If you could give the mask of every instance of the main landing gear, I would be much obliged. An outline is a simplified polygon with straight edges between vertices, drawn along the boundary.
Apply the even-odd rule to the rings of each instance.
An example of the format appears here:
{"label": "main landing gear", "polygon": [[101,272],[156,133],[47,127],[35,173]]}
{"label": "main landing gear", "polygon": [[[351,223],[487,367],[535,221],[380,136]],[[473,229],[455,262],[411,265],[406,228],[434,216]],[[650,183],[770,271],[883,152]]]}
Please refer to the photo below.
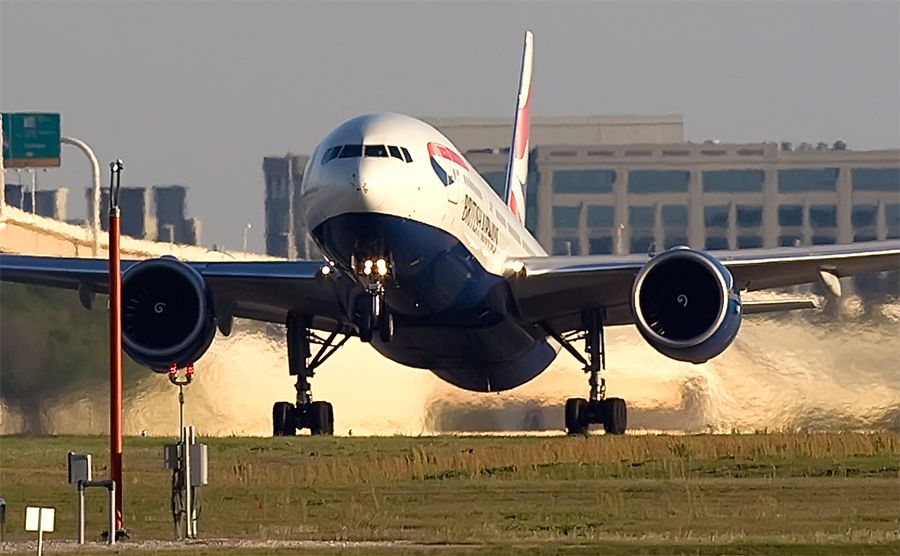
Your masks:
{"label": "main landing gear", "polygon": [[[309,379],[313,377],[315,370],[350,338],[346,335],[336,342],[340,332],[336,330],[324,338],[317,335],[310,330],[308,319],[292,312],[287,319],[287,335],[289,370],[291,375],[296,377],[296,403],[284,402],[276,402],[273,407],[273,436],[294,436],[298,429],[308,428],[312,435],[330,436],[334,434],[334,421],[332,404],[325,401],[313,401]],[[320,346],[315,355],[311,355],[311,344],[316,344]]]}
{"label": "main landing gear", "polygon": [[[571,435],[586,435],[590,424],[602,424],[607,434],[621,435],[625,433],[627,425],[627,409],[625,401],[620,398],[606,398],[605,380],[600,375],[605,368],[605,347],[603,325],[603,315],[601,310],[587,310],[582,315],[582,328],[565,335],[558,334],[548,326],[544,325],[545,330],[571,354],[584,365],[585,372],[589,374],[589,382],[590,388],[589,399],[579,398],[568,398],[565,407],[565,425],[567,433]],[[575,342],[584,339],[586,358],[571,344]]]}

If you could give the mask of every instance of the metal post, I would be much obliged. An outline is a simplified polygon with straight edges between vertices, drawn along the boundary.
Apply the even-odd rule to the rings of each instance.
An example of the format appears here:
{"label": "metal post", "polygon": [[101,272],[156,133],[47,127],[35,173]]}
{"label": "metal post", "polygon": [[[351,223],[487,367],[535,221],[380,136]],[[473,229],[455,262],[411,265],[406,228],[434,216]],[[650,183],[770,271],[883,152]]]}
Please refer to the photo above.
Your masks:
{"label": "metal post", "polygon": [[60,143],[74,146],[81,150],[87,157],[91,166],[92,178],[92,190],[93,194],[92,213],[90,216],[90,221],[92,228],[92,237],[93,241],[92,254],[95,258],[99,256],[100,244],[100,209],[101,199],[100,170],[98,161],[93,151],[89,145],[80,139],[68,137],[60,137]]}
{"label": "metal post", "polygon": [[[3,158],[2,149],[0,149],[0,221],[2,219],[6,202],[5,197],[5,166]],[[2,137],[3,126],[4,124],[2,114],[0,114],[0,137]]]}
{"label": "metal post", "polygon": [[38,530],[39,534],[37,555],[42,556],[43,542],[43,508],[38,508]]}
{"label": "metal post", "polygon": [[121,499],[117,496],[120,491],[116,486],[116,482],[112,481],[110,485],[108,506],[109,510],[108,514],[109,520],[108,527],[109,525],[108,545],[115,545],[118,530],[117,527],[121,527],[121,513],[117,514],[117,506],[121,512]]}
{"label": "metal post", "polygon": [[183,471],[183,482],[185,506],[185,529],[187,538],[194,538],[192,523],[192,492],[190,484],[191,476],[190,430],[193,427],[184,427],[182,430],[182,446],[184,462]]}
{"label": "metal post", "polygon": [[120,232],[120,211],[118,203],[119,190],[121,185],[121,173],[125,165],[120,159],[110,164],[109,255],[109,323],[110,345],[110,467],[114,490],[114,509],[109,536],[113,539],[122,527],[122,454],[123,450],[122,429],[122,367],[121,290],[121,272],[119,246]]}
{"label": "metal post", "polygon": [[80,480],[77,483],[77,544],[84,544],[85,540],[85,500],[84,502],[85,490],[84,481]]}
{"label": "metal post", "polygon": [[36,196],[35,192],[37,183],[37,172],[35,169],[31,169],[31,189],[30,193],[31,205],[31,214],[34,215],[36,214]]}

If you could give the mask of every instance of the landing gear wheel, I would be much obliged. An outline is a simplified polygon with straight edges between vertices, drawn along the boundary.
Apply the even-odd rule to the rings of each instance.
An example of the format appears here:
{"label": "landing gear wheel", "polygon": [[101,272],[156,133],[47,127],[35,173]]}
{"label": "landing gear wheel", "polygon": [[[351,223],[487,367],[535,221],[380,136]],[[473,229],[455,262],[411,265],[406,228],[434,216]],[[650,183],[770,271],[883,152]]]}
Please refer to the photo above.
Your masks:
{"label": "landing gear wheel", "polygon": [[379,320],[379,338],[382,343],[389,343],[392,338],[394,330],[394,321],[391,313],[386,311],[381,316]]}
{"label": "landing gear wheel", "polygon": [[295,408],[290,402],[276,402],[273,406],[273,436],[294,436],[296,432],[294,417]]}
{"label": "landing gear wheel", "polygon": [[582,398],[572,398],[567,400],[565,407],[565,426],[568,435],[587,435],[589,422],[587,411],[588,407],[588,401]]}
{"label": "landing gear wheel", "polygon": [[627,407],[625,401],[620,398],[607,398],[601,402],[601,421],[607,434],[616,435],[621,435],[625,433],[627,426]]}
{"label": "landing gear wheel", "polygon": [[334,430],[333,408],[331,403],[323,401],[316,401],[309,404],[305,409],[306,424],[309,428],[312,435],[317,436],[333,436]]}
{"label": "landing gear wheel", "polygon": [[360,321],[358,326],[360,339],[363,343],[368,343],[372,341],[374,333],[373,319],[367,315],[360,316]]}

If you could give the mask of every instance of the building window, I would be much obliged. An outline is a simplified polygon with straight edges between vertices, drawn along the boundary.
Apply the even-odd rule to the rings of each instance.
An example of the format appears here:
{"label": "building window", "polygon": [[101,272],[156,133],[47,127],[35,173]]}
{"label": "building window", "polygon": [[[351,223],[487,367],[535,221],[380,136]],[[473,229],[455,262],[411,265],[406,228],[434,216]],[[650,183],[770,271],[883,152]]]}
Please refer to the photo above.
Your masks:
{"label": "building window", "polygon": [[629,172],[628,192],[638,194],[651,194],[669,192],[687,192],[690,179],[690,172],[677,170],[637,170]]}
{"label": "building window", "polygon": [[686,229],[688,217],[687,207],[683,205],[663,205],[661,212],[661,216],[664,226],[668,228],[675,228]]}
{"label": "building window", "polygon": [[579,219],[580,207],[560,206],[553,206],[553,226],[557,229],[568,229],[577,228]]}
{"label": "building window", "polygon": [[853,189],[857,191],[878,191],[900,193],[900,168],[854,168],[850,170]]}
{"label": "building window", "polygon": [[762,222],[763,210],[762,206],[737,205],[736,210],[736,214],[737,226],[741,228],[753,228],[761,226]]}
{"label": "building window", "polygon": [[559,236],[553,239],[553,255],[576,255],[580,254],[578,238],[572,237]]}
{"label": "building window", "polygon": [[812,205],[809,210],[809,218],[811,227],[816,228],[827,228],[837,226],[837,209],[835,205]]}
{"label": "building window", "polygon": [[887,225],[887,238],[891,239],[900,238],[900,204],[886,204],[884,208],[886,227]]}
{"label": "building window", "polygon": [[538,213],[537,206],[538,195],[537,192],[541,174],[537,171],[529,171],[527,176],[526,193],[526,213],[525,226],[528,231],[534,234],[536,229]]}
{"label": "building window", "polygon": [[629,223],[632,228],[649,229],[653,228],[655,222],[654,207],[636,206],[629,206]]}
{"label": "building window", "polygon": [[819,169],[798,169],[778,170],[778,186],[779,192],[786,193],[799,193],[817,191],[835,191],[838,174],[838,168],[821,168]]}
{"label": "building window", "polygon": [[759,248],[763,246],[763,241],[761,236],[755,235],[743,235],[737,237],[737,245],[738,249]]}
{"label": "building window", "polygon": [[780,226],[802,226],[803,222],[803,207],[799,205],[782,205],[778,207],[778,222]]}
{"label": "building window", "polygon": [[727,228],[729,221],[729,207],[726,205],[719,205],[715,206],[708,206],[704,207],[704,217],[705,227],[710,228]]}
{"label": "building window", "polygon": [[854,205],[851,214],[851,223],[854,228],[858,228],[871,227],[876,225],[876,213],[877,207],[874,205]]}
{"label": "building window", "polygon": [[708,171],[702,172],[703,188],[703,192],[720,192],[725,193],[748,192],[761,192],[763,189],[763,184],[765,180],[765,172],[762,170],[722,170],[718,171]]}
{"label": "building window", "polygon": [[705,243],[705,250],[726,250],[729,248],[727,238],[721,237],[707,237]]}
{"label": "building window", "polygon": [[822,245],[835,244],[836,240],[835,236],[829,235],[814,235],[812,238],[812,245]]}
{"label": "building window", "polygon": [[589,254],[611,254],[612,252],[613,242],[611,237],[598,237],[589,239]]}
{"label": "building window", "polygon": [[778,239],[779,246],[788,247],[798,246],[801,245],[801,240],[800,236],[794,235],[781,235]]}
{"label": "building window", "polygon": [[554,193],[611,193],[613,189],[613,185],[616,179],[616,172],[613,170],[558,170],[553,173],[553,189]]}
{"label": "building window", "polygon": [[633,253],[649,253],[651,247],[654,243],[654,237],[643,235],[637,235],[632,237],[631,242],[630,251]]}
{"label": "building window", "polygon": [[588,228],[609,228],[614,226],[614,207],[610,206],[604,206],[592,205],[588,207],[587,224]]}
{"label": "building window", "polygon": [[672,235],[667,235],[665,239],[665,248],[669,249],[676,246],[684,246],[688,245],[688,240],[686,236],[678,234],[674,234]]}
{"label": "building window", "polygon": [[853,241],[856,242],[877,241],[877,236],[872,233],[860,233],[854,235]]}

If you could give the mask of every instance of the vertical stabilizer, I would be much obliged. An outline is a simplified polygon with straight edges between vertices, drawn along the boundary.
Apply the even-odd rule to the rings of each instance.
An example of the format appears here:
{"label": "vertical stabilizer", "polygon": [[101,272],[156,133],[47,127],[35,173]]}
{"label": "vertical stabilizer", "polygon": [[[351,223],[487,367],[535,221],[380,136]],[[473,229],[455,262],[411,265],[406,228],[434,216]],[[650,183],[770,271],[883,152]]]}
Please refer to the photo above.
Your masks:
{"label": "vertical stabilizer", "polygon": [[525,221],[525,203],[526,185],[528,172],[530,116],[531,98],[531,83],[533,60],[533,35],[531,31],[526,31],[513,132],[513,138],[511,147],[506,179],[505,194],[505,200],[509,209],[523,225]]}

